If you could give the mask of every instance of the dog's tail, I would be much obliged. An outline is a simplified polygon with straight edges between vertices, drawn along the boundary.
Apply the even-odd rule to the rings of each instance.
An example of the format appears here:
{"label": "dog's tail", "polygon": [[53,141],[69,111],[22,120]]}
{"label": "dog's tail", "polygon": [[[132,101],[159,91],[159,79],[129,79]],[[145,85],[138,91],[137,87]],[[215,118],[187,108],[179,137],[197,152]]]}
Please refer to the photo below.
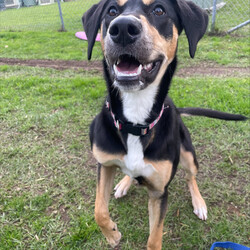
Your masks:
{"label": "dog's tail", "polygon": [[203,116],[211,118],[226,120],[243,121],[248,119],[248,118],[242,115],[237,114],[233,114],[219,111],[209,109],[199,108],[178,108],[179,113],[183,116]]}

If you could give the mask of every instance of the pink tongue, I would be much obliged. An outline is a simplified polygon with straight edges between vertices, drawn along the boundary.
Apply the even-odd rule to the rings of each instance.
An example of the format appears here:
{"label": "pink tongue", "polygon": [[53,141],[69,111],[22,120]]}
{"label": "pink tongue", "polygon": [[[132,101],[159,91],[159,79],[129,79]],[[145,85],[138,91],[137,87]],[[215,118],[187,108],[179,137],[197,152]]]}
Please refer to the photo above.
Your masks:
{"label": "pink tongue", "polygon": [[117,64],[117,68],[119,72],[130,74],[137,73],[139,66],[137,63],[130,62],[122,61],[124,62],[120,62],[118,66]]}

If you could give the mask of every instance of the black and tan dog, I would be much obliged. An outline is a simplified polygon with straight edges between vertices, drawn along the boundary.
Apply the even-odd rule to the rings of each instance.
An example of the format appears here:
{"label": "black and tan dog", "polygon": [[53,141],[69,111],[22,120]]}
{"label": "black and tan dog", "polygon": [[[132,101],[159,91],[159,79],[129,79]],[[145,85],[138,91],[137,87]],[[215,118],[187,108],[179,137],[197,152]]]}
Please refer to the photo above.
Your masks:
{"label": "black and tan dog", "polygon": [[94,156],[98,162],[98,178],[95,209],[95,218],[108,242],[114,247],[119,243],[121,236],[115,223],[110,219],[108,206],[114,178],[118,166],[126,175],[115,188],[115,198],[125,196],[134,178],[148,188],[149,198],[148,207],[149,211],[150,233],[147,245],[148,249],[161,249],[162,239],[163,223],[167,208],[168,187],[175,174],[179,160],[187,173],[187,182],[191,195],[194,212],[202,221],[207,219],[207,210],[206,205],[199,191],[195,178],[197,173],[198,165],[189,133],[179,116],[182,114],[199,115],[222,119],[235,120],[245,120],[243,116],[209,110],[190,108],[177,109],[167,95],[177,62],[176,54],[179,34],[184,30],[188,39],[190,56],[194,57],[198,42],[205,33],[208,22],[208,15],[194,3],[183,0],[102,0],[86,12],[83,17],[83,25],[88,38],[88,58],[90,59],[97,32],[101,28],[101,43],[104,56],[103,65],[108,93],[107,100],[101,111],[92,122],[90,130],[90,139]]}

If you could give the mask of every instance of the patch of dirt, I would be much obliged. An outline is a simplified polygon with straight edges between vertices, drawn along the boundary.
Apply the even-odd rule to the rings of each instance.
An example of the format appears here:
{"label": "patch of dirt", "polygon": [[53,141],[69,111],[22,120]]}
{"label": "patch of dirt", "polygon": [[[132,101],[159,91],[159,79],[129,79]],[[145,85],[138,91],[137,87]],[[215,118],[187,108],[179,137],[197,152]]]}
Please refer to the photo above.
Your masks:
{"label": "patch of dirt", "polygon": [[[38,59],[24,60],[12,58],[0,58],[0,65],[16,65],[25,66],[38,67],[53,68],[59,70],[73,69],[75,70],[82,69],[88,71],[98,71],[102,72],[102,61],[90,61],[92,62],[85,61],[81,61],[71,60],[67,61],[63,60],[40,60]],[[185,67],[178,69],[176,75],[180,77],[190,77],[195,75],[204,76],[228,76],[226,77],[235,76],[250,76],[250,67],[234,67],[220,66],[212,64],[203,63],[195,66]]]}
{"label": "patch of dirt", "polygon": [[246,76],[250,76],[250,67],[236,67],[224,66],[220,66],[211,64],[207,64],[203,63],[205,64],[199,64],[199,66],[194,66],[182,68],[178,69],[176,75],[180,77],[191,77],[195,75],[204,76],[213,76],[217,77],[220,76],[220,77],[224,76],[228,77],[232,77],[239,76],[237,77]]}
{"label": "patch of dirt", "polygon": [[69,61],[63,60],[46,60],[34,59],[26,60],[11,58],[0,58],[0,65],[8,65],[25,66],[38,67],[53,68],[58,70],[73,69],[83,69],[87,71],[94,70],[102,70],[102,62],[100,61],[90,61],[92,62],[85,61],[67,60]]}

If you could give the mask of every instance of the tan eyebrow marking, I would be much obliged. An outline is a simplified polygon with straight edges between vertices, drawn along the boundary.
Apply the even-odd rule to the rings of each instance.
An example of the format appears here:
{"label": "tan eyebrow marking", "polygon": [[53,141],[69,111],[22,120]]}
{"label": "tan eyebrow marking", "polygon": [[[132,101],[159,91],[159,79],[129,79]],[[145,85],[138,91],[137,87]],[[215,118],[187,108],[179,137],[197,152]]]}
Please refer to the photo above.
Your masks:
{"label": "tan eyebrow marking", "polygon": [[122,6],[129,0],[117,0],[117,4],[121,6]]}
{"label": "tan eyebrow marking", "polygon": [[156,0],[142,0],[145,5],[150,5],[151,4]]}

